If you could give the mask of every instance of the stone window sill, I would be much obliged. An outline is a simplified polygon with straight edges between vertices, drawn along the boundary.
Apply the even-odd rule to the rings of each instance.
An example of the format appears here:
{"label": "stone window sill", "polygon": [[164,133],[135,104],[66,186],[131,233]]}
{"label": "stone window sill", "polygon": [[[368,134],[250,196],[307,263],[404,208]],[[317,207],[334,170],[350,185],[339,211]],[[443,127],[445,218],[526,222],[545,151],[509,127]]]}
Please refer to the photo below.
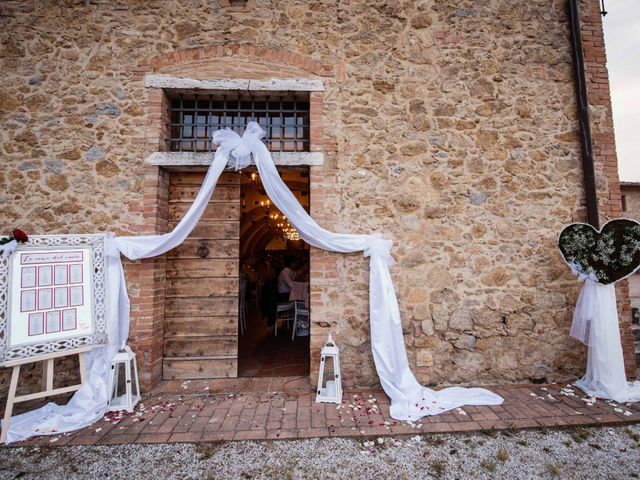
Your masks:
{"label": "stone window sill", "polygon": [[[154,152],[145,159],[145,164],[166,167],[205,167],[211,164],[214,154],[206,152]],[[320,166],[324,164],[324,156],[323,152],[272,152],[272,157],[275,164],[281,166]]]}

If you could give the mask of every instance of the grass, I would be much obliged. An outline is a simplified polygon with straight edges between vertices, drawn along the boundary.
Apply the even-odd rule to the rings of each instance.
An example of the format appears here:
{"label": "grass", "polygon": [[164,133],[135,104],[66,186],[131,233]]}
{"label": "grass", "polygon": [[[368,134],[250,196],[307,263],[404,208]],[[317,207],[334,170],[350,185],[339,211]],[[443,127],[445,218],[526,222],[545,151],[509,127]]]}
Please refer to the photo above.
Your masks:
{"label": "grass", "polygon": [[480,464],[483,468],[490,472],[495,472],[497,465],[494,461],[488,459],[484,459]]}
{"label": "grass", "polygon": [[568,432],[573,441],[577,443],[582,443],[588,439],[591,435],[591,432],[583,428],[579,427],[575,427]]}
{"label": "grass", "polygon": [[633,432],[630,428],[626,427],[624,430],[625,433],[633,440],[637,442],[640,442],[640,434]]}
{"label": "grass", "polygon": [[553,477],[556,477],[560,475],[561,471],[560,467],[558,465],[549,463],[546,466],[547,473]]}
{"label": "grass", "polygon": [[507,450],[505,449],[499,449],[496,454],[496,458],[500,461],[503,462],[507,461],[509,458],[509,454]]}
{"label": "grass", "polygon": [[198,455],[198,460],[205,460],[211,457],[223,446],[224,442],[211,442],[209,443],[198,443],[195,448]]}
{"label": "grass", "polygon": [[426,439],[426,443],[431,446],[435,447],[443,445],[446,441],[440,437],[436,436],[435,437],[431,437]]}
{"label": "grass", "polygon": [[442,477],[446,472],[446,468],[447,466],[446,462],[445,462],[441,460],[435,460],[430,463],[430,467],[434,475],[438,478]]}

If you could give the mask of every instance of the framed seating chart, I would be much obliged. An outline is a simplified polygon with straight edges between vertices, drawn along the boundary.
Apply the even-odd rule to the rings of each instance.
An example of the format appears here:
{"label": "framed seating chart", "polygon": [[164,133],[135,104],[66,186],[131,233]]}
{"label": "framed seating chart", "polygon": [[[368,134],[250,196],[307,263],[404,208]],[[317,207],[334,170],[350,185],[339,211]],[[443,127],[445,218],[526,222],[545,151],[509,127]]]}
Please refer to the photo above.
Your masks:
{"label": "framed seating chart", "polygon": [[107,344],[104,242],[106,234],[86,235],[58,235],[30,236],[27,243],[19,245],[11,256],[0,260],[0,363],[92,345]]}

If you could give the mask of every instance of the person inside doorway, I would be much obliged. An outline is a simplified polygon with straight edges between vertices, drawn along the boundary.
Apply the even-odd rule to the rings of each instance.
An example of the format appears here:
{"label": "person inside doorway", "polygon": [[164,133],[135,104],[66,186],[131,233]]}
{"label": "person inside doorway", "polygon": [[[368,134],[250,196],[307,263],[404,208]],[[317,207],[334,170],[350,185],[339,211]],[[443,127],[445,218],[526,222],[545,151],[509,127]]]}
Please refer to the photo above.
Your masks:
{"label": "person inside doorway", "polygon": [[292,256],[288,256],[285,260],[285,266],[279,274],[277,283],[278,289],[278,303],[282,303],[289,302],[291,291],[293,287],[293,282],[296,280],[300,263],[298,259]]}

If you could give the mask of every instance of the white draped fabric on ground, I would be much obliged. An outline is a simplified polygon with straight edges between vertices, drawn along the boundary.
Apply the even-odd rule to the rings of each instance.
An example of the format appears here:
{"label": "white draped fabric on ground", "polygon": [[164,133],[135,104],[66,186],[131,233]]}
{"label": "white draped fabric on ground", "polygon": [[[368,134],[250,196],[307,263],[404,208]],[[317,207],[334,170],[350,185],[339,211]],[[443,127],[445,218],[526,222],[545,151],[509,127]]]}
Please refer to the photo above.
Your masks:
{"label": "white draped fabric on ground", "polygon": [[110,292],[120,292],[118,300],[112,299],[109,321],[112,325],[111,347],[97,349],[91,352],[89,381],[76,394],[68,405],[62,407],[51,404],[43,408],[13,418],[10,427],[8,443],[32,436],[74,430],[93,423],[104,414],[107,401],[106,387],[109,361],[117,346],[124,345],[128,336],[129,318],[129,304],[121,265],[118,257],[120,253],[132,260],[160,255],[180,245],[194,228],[207,206],[221,173],[229,166],[238,170],[248,166],[253,158],[268,196],[296,229],[303,240],[315,247],[333,252],[349,253],[362,251],[370,260],[370,303],[371,345],[376,368],[382,387],[391,400],[390,415],[399,420],[415,420],[427,415],[433,415],[466,405],[500,405],[504,399],[486,389],[453,387],[436,391],[423,387],[415,378],[409,366],[404,343],[399,308],[389,269],[394,263],[390,253],[392,242],[375,235],[343,234],[332,233],[319,226],[304,209],[280,177],[267,148],[261,140],[265,133],[257,123],[250,121],[242,137],[230,130],[220,130],[214,133],[213,141],[219,145],[202,186],[192,206],[172,232],[162,235],[131,237],[119,237],[108,240],[107,248],[113,268],[109,272]]}
{"label": "white draped fabric on ground", "polygon": [[584,376],[574,384],[590,396],[614,400],[618,402],[635,402],[640,401],[640,381],[628,382],[626,378],[622,348],[620,338],[615,288],[615,284],[600,284],[590,279],[586,279],[576,305],[570,335],[588,346],[587,368]]}

